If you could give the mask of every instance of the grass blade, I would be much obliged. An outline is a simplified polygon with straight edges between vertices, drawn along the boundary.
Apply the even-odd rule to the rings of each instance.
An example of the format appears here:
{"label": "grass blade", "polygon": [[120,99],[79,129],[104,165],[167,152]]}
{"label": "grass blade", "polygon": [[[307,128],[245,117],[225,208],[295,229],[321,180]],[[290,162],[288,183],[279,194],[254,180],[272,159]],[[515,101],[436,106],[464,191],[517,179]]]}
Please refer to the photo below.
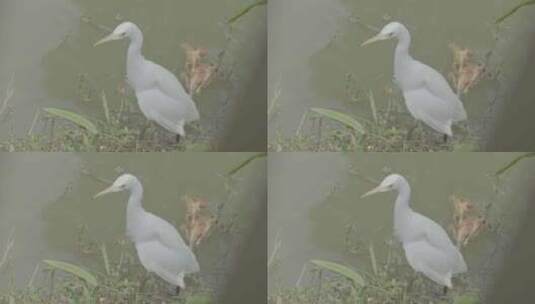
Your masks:
{"label": "grass blade", "polygon": [[44,263],[53,269],[60,270],[71,274],[85,281],[89,285],[95,288],[98,284],[96,277],[87,271],[75,265],[68,263],[59,261],[51,260],[43,260]]}
{"label": "grass blade", "polygon": [[108,275],[112,274],[111,273],[110,265],[108,256],[107,251],[105,244],[102,244],[100,250],[101,248],[101,253],[103,257],[104,264],[106,273]]}
{"label": "grass blade", "polygon": [[321,260],[311,260],[310,262],[314,265],[321,268],[325,269],[343,276],[352,281],[355,287],[360,287],[365,286],[365,282],[362,276],[353,270],[343,265],[337,263]]}
{"label": "grass blade", "polygon": [[376,106],[375,99],[372,91],[370,90],[369,89],[368,98],[369,96],[370,106],[372,111],[372,115],[375,123],[377,124],[378,122],[378,118]]}
{"label": "grass blade", "polygon": [[65,110],[54,108],[44,108],[43,110],[47,113],[67,120],[81,127],[86,129],[88,131],[93,134],[98,134],[98,131],[95,125],[90,121],[84,117],[79,114]]}
{"label": "grass blade", "polygon": [[232,176],[234,175],[243,168],[253,161],[259,158],[266,157],[267,155],[267,153],[263,152],[254,155],[248,158],[239,164],[227,173],[227,176]]}
{"label": "grass blade", "polygon": [[234,23],[249,12],[250,11],[256,7],[267,4],[267,0],[260,0],[247,6],[241,10],[235,15],[228,20],[227,23],[232,24]]}
{"label": "grass blade", "polygon": [[110,113],[108,105],[107,97],[104,91],[102,91],[102,103],[105,116],[107,123],[109,124],[111,120],[110,117]]}
{"label": "grass blade", "polygon": [[522,3],[519,4],[512,9],[508,12],[496,20],[496,22],[497,24],[501,23],[515,13],[520,9],[526,6],[532,5],[535,4],[535,0],[527,0]]}
{"label": "grass blade", "polygon": [[535,152],[530,152],[532,153],[527,153],[515,158],[506,165],[500,169],[495,173],[496,176],[500,176],[513,167],[519,162],[524,159],[528,158],[532,158],[535,157]]}
{"label": "grass blade", "polygon": [[373,268],[374,275],[378,275],[378,269],[377,264],[376,257],[374,249],[373,244],[370,244],[369,246],[369,250],[372,266],[372,270]]}
{"label": "grass blade", "polygon": [[311,108],[311,111],[331,119],[339,122],[345,125],[362,134],[366,133],[364,128],[360,123],[350,116],[346,114],[336,111],[328,109],[320,108]]}

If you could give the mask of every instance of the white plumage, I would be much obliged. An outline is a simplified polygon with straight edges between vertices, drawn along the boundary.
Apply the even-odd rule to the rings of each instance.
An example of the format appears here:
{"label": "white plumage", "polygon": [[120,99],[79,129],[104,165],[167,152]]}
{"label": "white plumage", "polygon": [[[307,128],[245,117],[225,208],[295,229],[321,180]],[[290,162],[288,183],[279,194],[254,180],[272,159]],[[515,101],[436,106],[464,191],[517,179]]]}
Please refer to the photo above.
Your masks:
{"label": "white plumage", "polygon": [[199,119],[199,113],[195,104],[191,97],[185,90],[174,74],[163,67],[151,61],[145,59],[141,52],[143,41],[143,36],[141,30],[134,24],[130,22],[123,22],[112,33],[95,44],[96,45],[109,41],[129,38],[130,42],[127,53],[127,59],[126,72],[129,85],[134,89],[140,109],[147,119],[155,122],[167,130],[180,136],[185,136],[184,125],[188,123]]}
{"label": "white plumage", "polygon": [[451,279],[453,275],[468,271],[463,257],[459,250],[452,242],[444,229],[434,221],[412,210],[409,205],[410,199],[410,187],[404,176],[393,174],[386,177],[379,186],[363,195],[363,197],[376,193],[394,190],[398,192],[394,209],[394,233],[403,246],[408,263],[416,272],[420,272],[433,281],[445,287],[452,288],[452,284]]}
{"label": "white plumage", "polygon": [[467,115],[460,99],[453,91],[445,78],[438,72],[432,68],[412,58],[409,52],[411,37],[409,32],[403,24],[397,22],[393,22],[386,25],[379,34],[363,43],[363,45],[369,44],[376,41],[397,38],[398,42],[395,50],[394,63],[394,75],[395,81],[402,91],[408,109],[410,113],[416,120],[421,121],[436,131],[451,137],[453,135],[451,127],[453,123],[465,120],[467,119]]}
{"label": "white plumage", "polygon": [[147,271],[155,273],[161,278],[174,286],[185,288],[184,275],[197,272],[201,269],[195,256],[191,249],[186,244],[178,232],[171,224],[155,215],[144,210],[142,206],[143,189],[141,184],[135,176],[128,174],[124,174],[117,178],[115,182],[108,188],[97,194],[95,198],[107,193],[122,191],[126,191],[130,192],[130,196],[128,200],[126,224],[126,233],[128,237],[135,245],[139,259],[141,263]]}

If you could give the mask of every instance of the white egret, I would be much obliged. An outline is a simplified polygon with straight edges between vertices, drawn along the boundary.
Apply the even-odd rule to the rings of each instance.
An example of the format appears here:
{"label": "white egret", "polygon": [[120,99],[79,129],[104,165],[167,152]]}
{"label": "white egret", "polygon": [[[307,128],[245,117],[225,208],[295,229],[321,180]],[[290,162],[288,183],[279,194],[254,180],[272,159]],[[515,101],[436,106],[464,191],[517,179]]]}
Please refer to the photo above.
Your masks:
{"label": "white egret", "polygon": [[151,61],[145,59],[141,52],[143,41],[143,36],[141,31],[134,23],[128,22],[123,22],[115,28],[111,34],[97,42],[94,46],[110,41],[128,38],[130,42],[127,53],[127,62],[126,67],[127,81],[134,91],[141,111],[148,120],[155,122],[167,130],[177,135],[177,143],[185,134],[184,125],[188,123],[199,119],[199,113],[195,104],[191,96],[187,93],[182,85],[172,73],[163,67]]}
{"label": "white egret", "polygon": [[451,127],[452,123],[462,121],[467,119],[467,115],[460,99],[453,91],[445,78],[438,72],[429,66],[422,63],[412,58],[409,52],[411,37],[409,32],[403,24],[397,22],[393,22],[388,24],[381,30],[379,34],[364,42],[362,46],[378,41],[397,38],[398,42],[395,50],[394,63],[394,77],[395,81],[402,91],[408,111],[418,121],[422,121],[430,127],[444,135],[445,140],[453,135]]}
{"label": "white egret", "polygon": [[177,292],[185,288],[184,275],[197,272],[201,269],[195,256],[191,249],[186,244],[178,232],[171,224],[159,217],[144,210],[142,206],[143,188],[140,182],[135,176],[128,174],[123,174],[117,178],[111,186],[95,195],[94,198],[109,193],[123,191],[128,191],[130,194],[127,207],[126,228],[126,233],[128,237],[135,245],[139,259],[141,263],[147,271],[157,274],[162,279],[176,287]]}
{"label": "white egret", "polygon": [[412,210],[409,205],[411,190],[407,181],[403,176],[396,174],[391,174],[384,179],[377,187],[361,196],[365,197],[375,193],[391,191],[397,191],[398,195],[395,201],[394,214],[394,232],[396,236],[402,243],[408,263],[416,272],[422,273],[428,278],[444,287],[445,291],[452,288],[451,275],[462,273],[467,271],[467,266],[462,255],[457,247],[453,244],[445,230],[438,224],[432,220]]}

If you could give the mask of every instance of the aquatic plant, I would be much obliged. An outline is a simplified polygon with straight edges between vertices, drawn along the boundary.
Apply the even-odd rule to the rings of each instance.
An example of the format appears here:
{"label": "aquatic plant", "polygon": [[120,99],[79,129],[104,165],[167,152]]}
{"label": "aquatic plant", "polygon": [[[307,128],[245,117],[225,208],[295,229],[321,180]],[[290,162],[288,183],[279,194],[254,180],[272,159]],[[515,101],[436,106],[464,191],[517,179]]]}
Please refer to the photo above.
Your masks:
{"label": "aquatic plant", "polygon": [[519,4],[514,7],[509,11],[496,20],[496,23],[501,23],[517,12],[519,10],[524,7],[530,6],[531,5],[535,5],[535,0],[523,0],[525,1]]}

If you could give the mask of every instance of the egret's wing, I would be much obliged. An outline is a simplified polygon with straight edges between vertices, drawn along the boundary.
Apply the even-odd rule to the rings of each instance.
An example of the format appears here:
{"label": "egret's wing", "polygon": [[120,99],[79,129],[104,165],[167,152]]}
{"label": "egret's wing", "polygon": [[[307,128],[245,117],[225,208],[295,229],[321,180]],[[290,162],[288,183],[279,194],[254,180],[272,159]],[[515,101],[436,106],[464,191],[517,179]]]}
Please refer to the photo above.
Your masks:
{"label": "egret's wing", "polygon": [[408,263],[415,270],[424,274],[430,279],[439,284],[449,286],[451,285],[452,266],[450,260],[445,253],[423,241],[409,242],[403,245]]}
{"label": "egret's wing", "polygon": [[424,88],[415,89],[402,92],[403,93],[409,112],[417,119],[422,121],[438,132],[452,136],[451,125],[453,118],[452,110],[449,105]]}
{"label": "egret's wing", "polygon": [[174,250],[162,245],[162,243],[156,240],[143,242],[136,243],[136,248],[141,264],[148,270],[154,272],[160,276],[161,278],[174,285],[179,285],[179,273],[191,273],[199,271],[199,267],[197,262],[194,258],[193,260],[187,255],[185,255],[181,252]]}
{"label": "egret's wing", "polygon": [[468,269],[462,255],[458,249],[453,243],[444,229],[434,221],[418,213],[413,213],[413,225],[417,226],[422,232],[423,240],[433,247],[442,252],[446,255],[451,266],[451,272],[455,274],[464,272]]}
{"label": "egret's wing", "polygon": [[192,100],[191,96],[187,93],[182,85],[175,75],[160,65],[155,63],[151,61],[147,61],[148,68],[150,69],[156,81],[156,86],[163,92],[170,97],[177,100]]}
{"label": "egret's wing", "polygon": [[150,241],[155,241],[161,245],[159,246],[165,247],[179,255],[183,259],[189,264],[197,266],[191,271],[193,272],[198,271],[198,264],[196,258],[191,249],[185,242],[175,227],[166,221],[152,214],[147,212],[147,222],[149,226],[153,231],[153,236]]}
{"label": "egret's wing", "polygon": [[199,113],[195,105],[191,99],[176,100],[170,97],[159,89],[155,88],[136,92],[136,96],[141,110],[149,119],[154,120],[170,131],[177,133],[176,131],[177,125],[181,122],[191,122],[199,119]]}
{"label": "egret's wing", "polygon": [[423,85],[429,92],[446,103],[450,109],[450,113],[452,121],[461,121],[466,119],[467,115],[463,105],[458,96],[454,93],[446,79],[438,72],[434,69],[420,62],[416,61],[417,65],[417,71],[423,78]]}
{"label": "egret's wing", "polygon": [[151,213],[147,212],[147,217],[146,221],[147,225],[154,232],[154,237],[160,241],[166,246],[172,249],[180,249],[189,248],[186,244],[181,236],[174,226],[169,223],[161,218]]}

